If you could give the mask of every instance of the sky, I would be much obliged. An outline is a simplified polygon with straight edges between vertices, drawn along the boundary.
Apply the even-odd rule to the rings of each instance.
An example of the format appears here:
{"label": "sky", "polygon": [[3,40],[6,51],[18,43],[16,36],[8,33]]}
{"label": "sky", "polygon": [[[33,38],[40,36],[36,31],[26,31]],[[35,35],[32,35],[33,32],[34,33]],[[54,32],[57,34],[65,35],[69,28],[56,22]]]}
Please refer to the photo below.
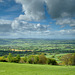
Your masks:
{"label": "sky", "polygon": [[0,38],[40,38],[57,39],[75,39],[75,0],[0,0]]}

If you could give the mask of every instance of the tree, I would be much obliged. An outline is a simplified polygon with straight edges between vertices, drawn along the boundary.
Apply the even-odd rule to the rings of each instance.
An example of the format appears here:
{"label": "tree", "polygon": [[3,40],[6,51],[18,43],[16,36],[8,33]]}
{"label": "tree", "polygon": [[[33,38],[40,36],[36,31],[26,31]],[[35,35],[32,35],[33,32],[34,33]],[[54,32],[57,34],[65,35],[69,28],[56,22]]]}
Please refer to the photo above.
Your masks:
{"label": "tree", "polygon": [[38,64],[39,58],[38,56],[34,56],[34,64]]}
{"label": "tree", "polygon": [[7,57],[9,62],[12,62],[13,61],[13,57],[11,53],[9,53],[9,55]]}
{"label": "tree", "polygon": [[20,60],[21,59],[19,53],[16,57],[16,62],[18,63]]}
{"label": "tree", "polygon": [[27,61],[27,55],[26,57],[25,55],[23,59],[26,64]]}
{"label": "tree", "polygon": [[47,64],[53,65],[57,65],[57,63],[55,59],[53,59],[47,58]]}
{"label": "tree", "polygon": [[39,64],[46,64],[46,61],[47,59],[44,54],[40,54],[42,55],[39,55]]}
{"label": "tree", "polygon": [[29,56],[27,61],[29,62],[27,63],[34,64],[34,57],[31,55]]}
{"label": "tree", "polygon": [[73,57],[72,54],[69,54],[62,56],[61,60],[63,61],[63,64],[68,65],[72,65],[73,61]]}
{"label": "tree", "polygon": [[75,65],[75,52],[72,56],[71,61],[72,61],[72,65]]}

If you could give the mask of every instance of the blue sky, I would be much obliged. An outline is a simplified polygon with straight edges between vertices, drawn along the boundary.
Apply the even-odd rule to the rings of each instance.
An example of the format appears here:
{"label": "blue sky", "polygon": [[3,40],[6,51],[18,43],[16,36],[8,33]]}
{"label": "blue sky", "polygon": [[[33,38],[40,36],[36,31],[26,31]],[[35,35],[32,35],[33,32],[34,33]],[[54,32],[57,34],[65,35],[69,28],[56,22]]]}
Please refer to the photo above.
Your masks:
{"label": "blue sky", "polygon": [[75,39],[75,3],[74,5],[75,1],[75,0],[0,0],[0,38],[40,38],[57,39]]}

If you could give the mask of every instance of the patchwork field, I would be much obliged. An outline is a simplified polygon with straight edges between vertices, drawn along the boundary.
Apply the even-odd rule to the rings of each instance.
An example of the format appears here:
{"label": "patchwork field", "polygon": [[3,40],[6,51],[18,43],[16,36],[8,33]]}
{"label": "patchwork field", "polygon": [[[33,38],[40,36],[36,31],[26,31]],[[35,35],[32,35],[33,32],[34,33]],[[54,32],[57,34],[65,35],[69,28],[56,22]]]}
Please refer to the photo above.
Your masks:
{"label": "patchwork field", "polygon": [[75,66],[57,66],[45,65],[41,65],[29,64],[25,64],[11,63],[4,63],[0,62],[0,75],[75,75]]}
{"label": "patchwork field", "polygon": [[65,53],[75,53],[75,40],[57,40],[43,39],[0,39],[0,56],[9,55],[7,54],[12,53],[15,57],[15,55],[20,54],[20,56],[29,55],[38,55],[42,53],[46,54],[47,55],[49,53],[56,53],[57,54],[62,53],[60,54]]}

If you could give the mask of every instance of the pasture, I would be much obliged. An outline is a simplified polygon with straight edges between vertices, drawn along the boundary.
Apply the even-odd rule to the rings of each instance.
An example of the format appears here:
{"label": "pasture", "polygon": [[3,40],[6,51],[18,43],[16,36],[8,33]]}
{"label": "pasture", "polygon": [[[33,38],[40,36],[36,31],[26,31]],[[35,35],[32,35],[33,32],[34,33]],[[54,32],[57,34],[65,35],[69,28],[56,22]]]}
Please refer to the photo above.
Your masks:
{"label": "pasture", "polygon": [[13,63],[8,63],[0,62],[0,75],[75,75],[75,66],[59,66],[45,65],[40,65],[36,64],[38,65],[32,64],[27,64]]}

